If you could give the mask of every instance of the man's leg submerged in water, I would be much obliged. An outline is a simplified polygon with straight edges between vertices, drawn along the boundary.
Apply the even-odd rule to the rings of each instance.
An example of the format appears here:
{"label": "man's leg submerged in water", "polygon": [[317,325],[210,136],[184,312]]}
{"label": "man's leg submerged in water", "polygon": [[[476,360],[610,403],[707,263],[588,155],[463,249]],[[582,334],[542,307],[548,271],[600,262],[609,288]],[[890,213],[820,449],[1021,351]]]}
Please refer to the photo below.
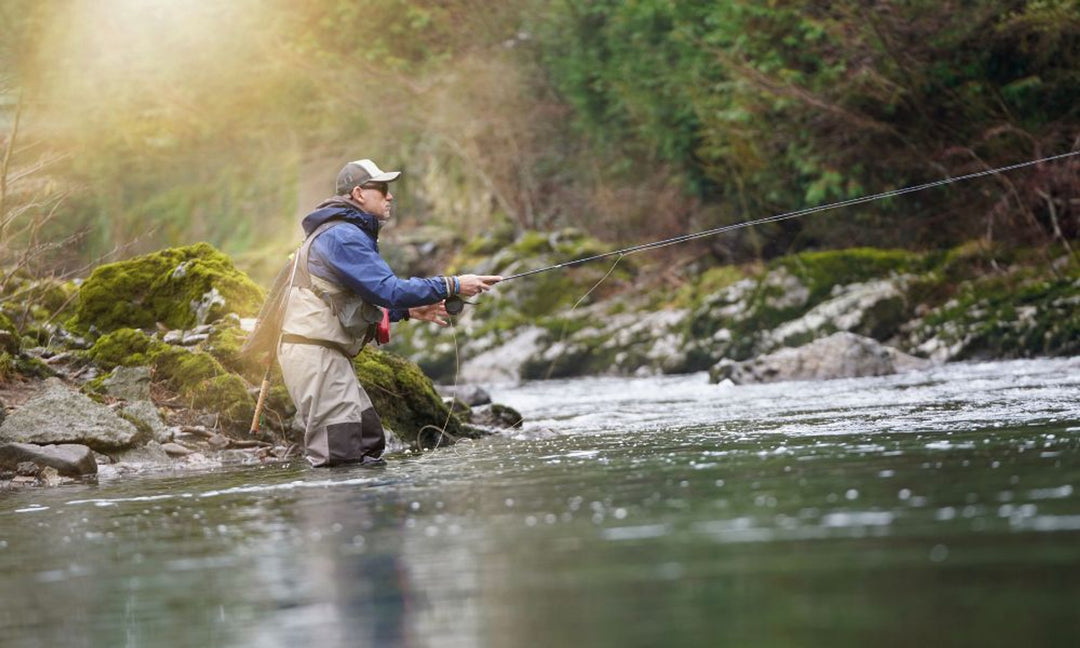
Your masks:
{"label": "man's leg submerged in water", "polygon": [[337,350],[315,345],[283,343],[278,354],[285,384],[297,408],[297,419],[305,430],[304,440],[306,457],[313,466],[329,466],[347,463],[378,463],[385,446],[385,434],[378,415],[368,396],[360,386],[349,358]]}

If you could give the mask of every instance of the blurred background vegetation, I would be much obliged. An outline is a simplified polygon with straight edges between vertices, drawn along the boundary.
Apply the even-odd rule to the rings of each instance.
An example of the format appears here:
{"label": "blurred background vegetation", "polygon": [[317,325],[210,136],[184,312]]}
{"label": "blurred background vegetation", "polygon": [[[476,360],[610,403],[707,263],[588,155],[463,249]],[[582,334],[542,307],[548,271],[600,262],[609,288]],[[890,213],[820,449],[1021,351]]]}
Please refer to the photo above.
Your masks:
{"label": "blurred background vegetation", "polygon": [[[83,274],[94,264],[174,245],[209,240],[265,284],[299,236],[298,219],[332,190],[332,179],[343,162],[363,156],[407,172],[397,190],[398,220],[388,235],[465,243],[483,235],[512,239],[523,231],[576,227],[617,247],[1080,148],[1080,4],[1074,0],[724,0],[694,1],[642,0],[229,0],[2,0],[0,7],[0,249],[4,264],[47,274]],[[1080,163],[1075,158],[1020,173],[779,224],[703,242],[691,255],[717,262],[743,262],[803,250],[869,245],[936,250],[976,238],[1036,246],[1073,242],[1080,230]]]}

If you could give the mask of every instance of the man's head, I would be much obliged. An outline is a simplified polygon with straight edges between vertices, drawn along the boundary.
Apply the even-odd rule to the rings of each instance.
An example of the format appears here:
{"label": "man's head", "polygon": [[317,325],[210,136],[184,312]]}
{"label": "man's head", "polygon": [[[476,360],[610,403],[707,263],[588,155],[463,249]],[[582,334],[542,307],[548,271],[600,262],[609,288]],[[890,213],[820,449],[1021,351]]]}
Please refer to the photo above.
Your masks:
{"label": "man's head", "polygon": [[347,163],[337,175],[336,187],[338,195],[349,196],[367,212],[377,217],[381,222],[390,217],[393,198],[388,185],[400,176],[401,171],[382,171],[371,159],[362,159]]}

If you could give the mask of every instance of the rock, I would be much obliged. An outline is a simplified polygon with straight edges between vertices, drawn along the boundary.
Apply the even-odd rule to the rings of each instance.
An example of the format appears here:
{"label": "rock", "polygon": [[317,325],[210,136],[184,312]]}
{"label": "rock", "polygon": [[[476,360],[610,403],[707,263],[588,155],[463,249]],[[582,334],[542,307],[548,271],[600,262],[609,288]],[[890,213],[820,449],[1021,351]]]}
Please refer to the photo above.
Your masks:
{"label": "rock", "polygon": [[375,349],[370,345],[352,361],[358,379],[371,399],[385,429],[392,430],[401,441],[409,445],[413,445],[420,430],[427,426],[446,427],[446,432],[458,437],[461,433],[460,420],[449,415],[449,409],[435,391],[433,383],[420,369],[417,365],[395,354]]}
{"label": "rock", "polygon": [[172,440],[173,432],[165,424],[155,405],[150,400],[139,400],[123,404],[120,415],[133,422],[138,427],[145,427],[150,433],[153,439],[161,444]]}
{"label": "rock", "polygon": [[35,477],[41,471],[41,466],[31,461],[25,461],[17,463],[15,470],[16,475],[22,477]]}
{"label": "rock", "polygon": [[163,448],[163,446],[155,441],[150,441],[145,446],[129,449],[114,455],[115,463],[120,463],[134,465],[158,465],[171,463],[171,459]]}
{"label": "rock", "polygon": [[9,415],[0,427],[0,442],[32,443],[40,445],[65,444],[72,443],[85,445],[104,453],[119,451],[139,444],[149,439],[136,426],[120,417],[109,408],[66,386],[58,378],[46,379],[43,392]]}
{"label": "rock", "polygon": [[64,481],[61,477],[58,470],[49,466],[45,466],[37,476],[37,480],[40,485],[50,487],[54,487],[60,485]]}
{"label": "rock", "polygon": [[221,462],[212,460],[201,453],[196,452],[189,455],[179,458],[177,465],[194,469],[207,469],[219,466]]}
{"label": "rock", "polygon": [[819,337],[821,331],[848,331],[882,340],[890,337],[898,330],[908,314],[906,293],[912,277],[904,275],[883,279],[834,287],[831,298],[815,306],[802,316],[784,323],[767,333],[761,349],[766,351]]}
{"label": "rock", "polygon": [[171,457],[180,457],[192,454],[194,451],[180,444],[171,442],[169,443],[165,443],[161,445],[162,450]]}
{"label": "rock", "polygon": [[150,399],[150,368],[145,366],[128,367],[118,366],[111,373],[102,383],[106,393],[111,396],[130,401],[145,401]]}
{"label": "rock", "polygon": [[160,322],[170,329],[185,329],[210,322],[232,311],[244,317],[255,315],[264,298],[263,291],[246,275],[235,267],[230,258],[207,243],[199,243],[191,246],[166,249],[127,260],[98,266],[78,290],[73,317],[69,322],[80,333],[94,326],[99,332],[110,332],[121,328],[152,329]]}
{"label": "rock", "polygon": [[59,475],[68,476],[92,475],[97,473],[97,463],[91,449],[85,445],[65,444],[43,446],[25,443],[9,443],[0,446],[0,466],[19,470],[19,466],[25,462],[30,462],[39,467],[47,466],[56,470]]}
{"label": "rock", "polygon": [[212,448],[220,450],[226,448],[230,442],[228,438],[221,434],[216,434],[209,438],[207,442]]}
{"label": "rock", "polygon": [[471,407],[488,404],[492,403],[490,395],[486,390],[479,386],[474,384],[465,384],[467,385],[449,386],[437,386],[436,389],[441,396],[455,398],[460,401]]}
{"label": "rock", "polygon": [[520,379],[520,367],[532,356],[540,350],[540,339],[548,333],[543,328],[529,326],[502,344],[461,363],[460,380],[471,383],[478,382],[486,383],[502,381],[515,382]]}
{"label": "rock", "polygon": [[514,409],[508,406],[497,404],[492,404],[488,407],[476,408],[472,409],[472,416],[471,421],[474,425],[499,428],[518,428],[522,427],[523,417]]}
{"label": "rock", "polygon": [[168,344],[181,344],[184,336],[184,331],[180,330],[171,330],[164,334],[162,341]]}
{"label": "rock", "polygon": [[850,377],[875,376],[892,374],[902,370],[923,368],[930,365],[929,361],[919,359],[882,345],[875,340],[846,332],[840,332],[797,348],[788,348],[744,362],[721,361],[709,373],[713,383],[727,379],[736,384],[776,382],[794,380],[819,380]]}

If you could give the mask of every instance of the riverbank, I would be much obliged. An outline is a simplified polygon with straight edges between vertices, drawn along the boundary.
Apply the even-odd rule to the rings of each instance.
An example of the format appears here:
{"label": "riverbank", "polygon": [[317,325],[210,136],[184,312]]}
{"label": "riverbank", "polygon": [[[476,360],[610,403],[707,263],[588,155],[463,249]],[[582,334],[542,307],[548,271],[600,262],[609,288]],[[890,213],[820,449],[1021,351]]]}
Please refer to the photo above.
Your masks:
{"label": "riverbank", "polygon": [[[58,484],[99,475],[285,461],[298,455],[303,434],[291,421],[295,411],[276,370],[270,374],[271,382],[257,433],[251,430],[265,360],[240,350],[264,297],[264,291],[234,266],[228,257],[206,244],[170,249],[99,267],[85,280],[62,282],[9,272],[3,285],[3,311],[0,315],[0,484]],[[457,439],[482,437],[521,419],[497,405],[442,398],[419,368],[405,358],[369,346],[353,362],[358,377],[369,394],[388,432],[388,451],[400,453],[452,445]]]}
{"label": "riverbank", "polygon": [[[509,381],[591,375],[649,375],[710,371],[716,380],[750,381],[871,375],[957,360],[1068,356],[1080,353],[1080,263],[1065,249],[1017,250],[976,241],[952,250],[926,253],[868,248],[802,253],[759,264],[716,266],[702,260],[674,268],[643,255],[529,277],[504,284],[461,316],[454,344],[438,331],[408,329],[394,346],[438,381]],[[455,267],[503,275],[590,255],[597,246],[572,230],[543,239],[531,235],[489,246],[500,251],[482,259],[462,254]],[[837,335],[828,349],[828,356],[853,356],[854,362],[807,372],[821,353],[808,345]]]}
{"label": "riverbank", "polygon": [[[484,436],[520,423],[521,416],[494,403],[441,396],[434,384],[481,385],[573,376],[682,374],[707,370],[713,381],[731,384],[884,375],[960,360],[1080,354],[1080,267],[1065,250],[1016,251],[975,243],[951,251],[927,253],[862,248],[786,256],[765,264],[714,267],[703,261],[664,275],[654,259],[635,257],[507,282],[469,308],[449,330],[413,322],[395,327],[395,341],[385,349],[367,348],[353,364],[390,433],[392,450],[406,452]],[[263,371],[258,360],[239,351],[265,293],[227,257],[207,244],[171,249],[100,267],[83,281],[58,282],[8,273],[0,322],[0,395],[6,416],[0,432],[0,477],[15,483],[52,483],[96,473],[98,466],[128,466],[120,471],[194,464],[198,466],[281,461],[295,456],[300,438],[290,419],[294,411],[278,375],[273,374],[258,435],[249,431]],[[599,253],[603,246],[578,232],[567,229],[548,236],[529,231],[510,241],[478,239],[450,264],[460,269],[504,275]],[[50,448],[70,446],[66,460]]]}

